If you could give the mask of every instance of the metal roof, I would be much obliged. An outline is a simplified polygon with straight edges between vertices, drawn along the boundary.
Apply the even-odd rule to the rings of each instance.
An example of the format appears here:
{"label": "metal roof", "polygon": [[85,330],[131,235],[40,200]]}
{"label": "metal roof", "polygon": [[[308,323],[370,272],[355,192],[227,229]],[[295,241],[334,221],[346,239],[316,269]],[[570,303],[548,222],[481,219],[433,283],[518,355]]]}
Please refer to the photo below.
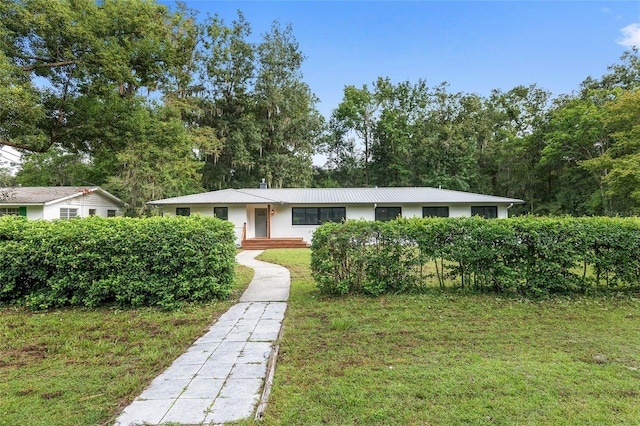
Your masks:
{"label": "metal roof", "polygon": [[388,188],[306,188],[260,189],[256,188],[244,189],[228,189],[159,200],[148,202],[152,205],[203,204],[375,204],[457,204],[482,203],[523,204],[524,200],[466,192],[457,191],[428,187],[392,187]]}
{"label": "metal roof", "polygon": [[5,188],[9,195],[7,199],[0,201],[0,204],[30,204],[41,205],[54,203],[62,200],[90,194],[96,192],[101,194],[119,204],[124,205],[123,201],[99,187],[93,186],[94,187],[61,186],[59,187],[19,187]]}

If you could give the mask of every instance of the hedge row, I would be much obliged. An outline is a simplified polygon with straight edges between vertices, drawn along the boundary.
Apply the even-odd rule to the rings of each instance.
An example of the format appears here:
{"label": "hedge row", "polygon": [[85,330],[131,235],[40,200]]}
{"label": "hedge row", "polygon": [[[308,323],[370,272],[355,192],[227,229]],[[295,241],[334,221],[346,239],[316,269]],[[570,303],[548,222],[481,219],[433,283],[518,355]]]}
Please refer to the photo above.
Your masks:
{"label": "hedge row", "polygon": [[372,295],[412,291],[434,282],[443,287],[453,281],[460,286],[499,292],[509,289],[529,295],[586,291],[602,288],[640,288],[640,220],[636,218],[552,218],[526,217],[490,220],[475,217],[471,218],[421,219],[403,219],[387,222],[348,221],[344,223],[327,223],[318,228],[314,234],[312,246],[312,273],[320,291],[332,294],[363,293]]}
{"label": "hedge row", "polygon": [[114,303],[124,307],[159,306],[168,309],[176,307],[183,301],[203,301],[229,296],[234,278],[235,252],[233,228],[231,224],[217,219],[193,216],[188,217],[154,218],[142,219],[94,217],[67,221],[28,221],[22,217],[0,217],[0,302],[8,303],[19,302],[35,309],[76,305],[91,307]]}

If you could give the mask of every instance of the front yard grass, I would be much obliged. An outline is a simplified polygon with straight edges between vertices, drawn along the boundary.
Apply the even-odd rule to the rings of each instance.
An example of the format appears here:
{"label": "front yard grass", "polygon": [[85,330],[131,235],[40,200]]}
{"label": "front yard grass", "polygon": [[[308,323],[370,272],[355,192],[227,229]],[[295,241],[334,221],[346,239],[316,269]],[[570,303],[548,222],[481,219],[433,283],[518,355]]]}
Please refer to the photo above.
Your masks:
{"label": "front yard grass", "polygon": [[259,259],[284,265],[291,269],[292,289],[273,387],[264,424],[434,424],[503,425],[552,424],[557,425],[594,424],[640,424],[640,296],[600,297],[559,297],[540,301],[435,290],[416,295],[389,295],[377,298],[354,296],[327,298],[318,293],[309,271],[310,250],[267,250]]}
{"label": "front yard grass", "polygon": [[0,308],[0,425],[88,425],[111,424],[119,412],[125,407],[159,374],[165,369],[230,306],[235,303],[253,277],[253,271],[247,267],[237,266],[234,294],[226,301],[190,305],[169,313],[154,308],[134,309],[101,308],[97,309],[70,308],[34,313],[24,308],[6,307]]}

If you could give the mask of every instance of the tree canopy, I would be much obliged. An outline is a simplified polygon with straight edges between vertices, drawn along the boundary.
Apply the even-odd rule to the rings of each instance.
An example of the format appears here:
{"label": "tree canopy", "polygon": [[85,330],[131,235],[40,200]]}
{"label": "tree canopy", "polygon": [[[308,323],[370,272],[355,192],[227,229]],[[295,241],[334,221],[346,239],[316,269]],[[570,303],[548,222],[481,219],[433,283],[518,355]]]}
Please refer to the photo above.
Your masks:
{"label": "tree canopy", "polygon": [[[146,201],[214,189],[255,186],[263,177],[271,187],[338,186],[430,186],[522,198],[528,203],[511,211],[523,213],[589,215],[632,215],[640,212],[640,58],[637,50],[628,51],[599,78],[587,77],[576,92],[555,96],[534,84],[482,94],[453,92],[446,83],[429,86],[426,80],[395,82],[382,76],[371,82],[345,82],[343,97],[326,121],[315,108],[318,100],[300,72],[306,58],[291,27],[275,21],[267,32],[256,36],[241,11],[230,24],[216,15],[206,18],[180,4],[171,9],[153,0],[96,1],[90,0],[0,0],[0,146],[13,146],[23,154],[24,162],[16,177],[0,169],[4,184],[41,185],[102,185],[131,205],[130,214],[150,214]],[[312,158],[323,153],[328,163],[314,168]]]}

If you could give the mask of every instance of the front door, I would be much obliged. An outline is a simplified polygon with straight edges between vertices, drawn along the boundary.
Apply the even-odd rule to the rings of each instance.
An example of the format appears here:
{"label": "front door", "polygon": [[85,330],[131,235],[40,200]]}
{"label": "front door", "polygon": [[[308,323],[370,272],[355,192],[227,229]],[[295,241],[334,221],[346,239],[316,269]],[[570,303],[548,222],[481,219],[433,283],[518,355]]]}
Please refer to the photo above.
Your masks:
{"label": "front door", "polygon": [[255,237],[258,238],[263,237],[267,237],[267,232],[268,220],[267,216],[268,212],[268,208],[255,208]]}

